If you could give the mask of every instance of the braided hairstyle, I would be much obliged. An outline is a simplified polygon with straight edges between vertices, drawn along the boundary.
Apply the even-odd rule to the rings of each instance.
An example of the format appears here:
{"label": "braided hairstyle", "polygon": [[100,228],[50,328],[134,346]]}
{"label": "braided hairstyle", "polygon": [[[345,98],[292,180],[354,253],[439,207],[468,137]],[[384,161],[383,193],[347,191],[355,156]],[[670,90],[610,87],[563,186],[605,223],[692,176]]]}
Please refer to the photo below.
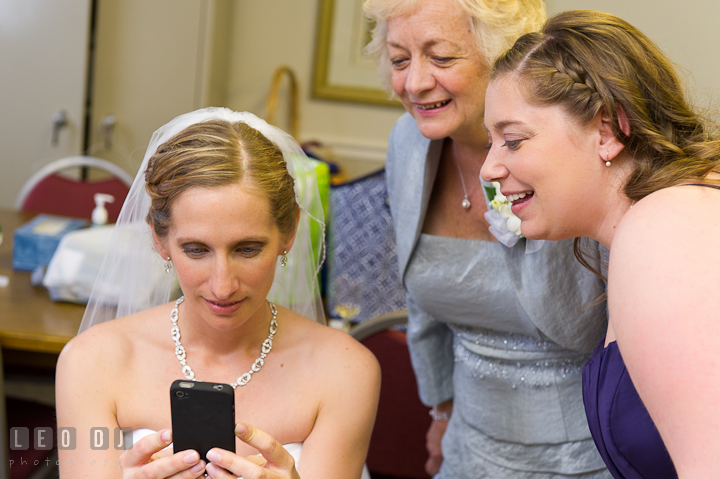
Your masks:
{"label": "braided hairstyle", "polygon": [[[716,126],[701,118],[688,104],[679,78],[672,63],[652,41],[636,28],[620,18],[601,12],[577,10],[561,13],[551,18],[540,32],[530,33],[518,39],[513,47],[497,60],[491,73],[491,79],[510,73],[520,79],[527,100],[534,105],[560,105],[582,125],[587,125],[603,107],[610,118],[614,134],[632,158],[635,166],[624,187],[624,193],[635,202],[653,192],[689,180],[703,180],[708,173],[720,170],[720,147]],[[630,135],[625,135],[618,123],[617,106],[625,110],[630,126]]]}
{"label": "braided hairstyle", "polygon": [[151,205],[146,219],[160,239],[165,237],[172,222],[172,206],[178,195],[191,188],[211,188],[242,183],[260,192],[268,198],[272,216],[283,238],[292,237],[296,229],[298,207],[294,194],[294,181],[289,173],[281,150],[258,131],[242,122],[232,123],[221,120],[211,120],[191,125],[158,147],[157,151],[149,160],[145,175],[147,191],[151,198]]}
{"label": "braided hairstyle", "polygon": [[[700,117],[688,104],[679,78],[672,63],[652,41],[635,27],[618,17],[602,12],[576,10],[561,13],[549,19],[540,32],[527,34],[518,39],[513,47],[496,60],[490,75],[491,79],[510,74],[518,79],[527,102],[539,106],[559,105],[581,125],[588,125],[602,109],[608,114],[615,137],[623,144],[634,165],[624,187],[624,193],[633,203],[658,190],[685,182],[713,182],[704,178],[710,173],[720,171],[720,145],[716,125]],[[629,136],[623,132],[618,122],[618,106],[625,111],[630,127]],[[577,239],[575,252],[582,263],[589,267],[582,257]]]}

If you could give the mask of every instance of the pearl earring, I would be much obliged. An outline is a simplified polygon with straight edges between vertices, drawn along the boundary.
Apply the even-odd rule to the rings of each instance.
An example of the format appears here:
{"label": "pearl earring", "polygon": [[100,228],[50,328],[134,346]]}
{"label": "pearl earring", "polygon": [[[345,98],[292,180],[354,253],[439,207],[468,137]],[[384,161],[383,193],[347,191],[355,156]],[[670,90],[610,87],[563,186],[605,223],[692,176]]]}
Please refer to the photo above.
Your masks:
{"label": "pearl earring", "polygon": [[288,251],[284,250],[282,256],[281,254],[280,266],[282,267],[286,267],[288,260],[287,256],[287,252]]}
{"label": "pearl earring", "polygon": [[606,161],[605,163],[606,167],[610,167],[611,165],[611,161],[609,159],[609,150],[606,154]]}
{"label": "pearl earring", "polygon": [[170,274],[171,268],[172,268],[172,264],[170,256],[168,256],[164,264],[164,269],[166,273],[166,274]]}

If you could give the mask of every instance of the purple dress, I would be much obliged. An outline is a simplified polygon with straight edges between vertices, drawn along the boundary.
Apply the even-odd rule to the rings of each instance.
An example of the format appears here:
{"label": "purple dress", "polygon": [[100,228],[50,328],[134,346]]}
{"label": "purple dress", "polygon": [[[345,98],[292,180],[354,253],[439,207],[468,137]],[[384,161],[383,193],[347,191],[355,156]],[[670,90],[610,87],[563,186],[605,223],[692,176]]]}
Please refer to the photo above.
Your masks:
{"label": "purple dress", "polygon": [[604,338],[596,348],[593,355],[583,368],[583,398],[590,431],[597,447],[611,474],[617,479],[677,479],[677,474],[671,459],[651,418],[640,398],[629,376],[616,342],[614,341],[604,348]]}
{"label": "purple dress", "polygon": [[[604,337],[583,369],[583,398],[589,427],[597,448],[613,477],[620,479],[677,479],[677,473],[658,431],[637,392],[629,376],[616,342],[613,341],[604,349]],[[700,183],[691,183],[678,186],[701,186],[720,190],[720,186]]]}

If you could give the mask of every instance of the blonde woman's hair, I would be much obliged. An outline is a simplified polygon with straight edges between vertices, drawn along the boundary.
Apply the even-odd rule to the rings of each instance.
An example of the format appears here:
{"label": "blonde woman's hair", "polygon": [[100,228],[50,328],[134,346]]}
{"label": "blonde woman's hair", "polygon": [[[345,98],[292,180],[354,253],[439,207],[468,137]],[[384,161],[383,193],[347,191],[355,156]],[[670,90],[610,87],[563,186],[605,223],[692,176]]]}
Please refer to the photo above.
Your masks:
{"label": "blonde woman's hair", "polygon": [[179,195],[191,188],[211,188],[242,183],[262,193],[269,201],[271,214],[283,238],[292,237],[296,227],[298,209],[293,188],[294,182],[288,171],[281,150],[256,130],[241,122],[231,123],[220,120],[211,120],[192,125],[161,145],[149,161],[145,174],[147,191],[151,198],[151,204],[147,220],[153,227],[156,234],[161,238],[165,237],[172,222],[172,205]]}
{"label": "blonde woman's hair", "polygon": [[[455,2],[467,14],[475,40],[475,46],[489,68],[499,55],[510,47],[517,38],[526,33],[538,30],[547,18],[544,0],[445,0]],[[365,49],[366,53],[374,58],[378,65],[378,75],[385,89],[391,93],[391,65],[387,45],[387,22],[390,18],[410,15],[423,4],[423,0],[366,0],[362,6],[367,17],[375,24],[372,34],[372,39]]]}

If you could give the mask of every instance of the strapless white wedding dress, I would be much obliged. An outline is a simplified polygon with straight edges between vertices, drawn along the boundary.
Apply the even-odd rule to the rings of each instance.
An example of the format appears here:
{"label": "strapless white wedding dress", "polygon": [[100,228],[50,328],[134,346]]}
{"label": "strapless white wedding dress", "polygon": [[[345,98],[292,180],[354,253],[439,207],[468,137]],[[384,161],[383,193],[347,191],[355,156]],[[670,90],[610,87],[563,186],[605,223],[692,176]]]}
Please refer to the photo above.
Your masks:
{"label": "strapless white wedding dress", "polygon": [[[282,446],[294,459],[296,465],[300,463],[302,449],[303,443],[289,443]],[[132,444],[134,445],[136,442],[145,437],[156,432],[156,431],[149,429],[143,428],[132,431]],[[369,472],[365,466],[362,474],[361,479],[371,479]]]}

